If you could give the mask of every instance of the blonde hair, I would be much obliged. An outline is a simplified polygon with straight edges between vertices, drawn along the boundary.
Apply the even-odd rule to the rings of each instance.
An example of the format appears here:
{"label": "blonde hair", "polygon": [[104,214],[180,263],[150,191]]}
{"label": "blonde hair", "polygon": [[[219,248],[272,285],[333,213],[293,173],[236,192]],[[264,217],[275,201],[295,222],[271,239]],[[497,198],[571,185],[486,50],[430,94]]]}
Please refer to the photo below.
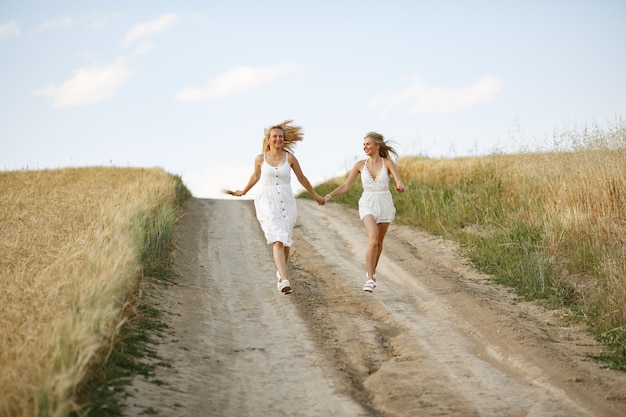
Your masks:
{"label": "blonde hair", "polygon": [[395,155],[396,159],[398,158],[398,154],[396,150],[391,146],[389,144],[385,139],[383,135],[377,132],[373,131],[369,132],[365,135],[365,138],[371,138],[375,145],[379,145],[379,156],[384,158],[388,158],[390,153],[391,154]]}
{"label": "blonde hair", "polygon": [[264,130],[263,152],[269,151],[269,145],[268,141],[270,136],[271,129],[279,129],[283,131],[284,138],[284,142],[283,149],[293,154],[293,149],[298,142],[303,140],[302,126],[295,126],[290,124],[293,123],[293,120],[286,120],[281,123],[269,127]]}

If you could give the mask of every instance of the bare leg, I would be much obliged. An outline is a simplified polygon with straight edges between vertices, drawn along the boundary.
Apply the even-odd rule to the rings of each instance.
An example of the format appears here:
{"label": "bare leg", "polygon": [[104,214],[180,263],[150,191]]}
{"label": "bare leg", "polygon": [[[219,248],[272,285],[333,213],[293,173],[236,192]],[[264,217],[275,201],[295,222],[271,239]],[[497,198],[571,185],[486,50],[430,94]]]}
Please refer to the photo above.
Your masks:
{"label": "bare leg", "polygon": [[366,252],[366,268],[368,279],[369,280],[377,281],[374,276],[383,247],[383,241],[389,226],[389,223],[382,223],[376,224],[373,216],[367,215],[363,220],[369,238],[368,246]]}
{"label": "bare leg", "polygon": [[379,230],[373,216],[371,215],[366,215],[363,220],[368,236],[368,244],[365,257],[365,263],[368,280],[374,280],[374,277],[373,277],[380,252],[379,247]]}
{"label": "bare leg", "polygon": [[375,274],[376,270],[383,247],[383,241],[390,224],[391,223],[379,223],[378,225],[377,223],[378,233],[378,250],[375,259],[374,270]]}
{"label": "bare leg", "polygon": [[289,247],[284,246],[282,242],[277,241],[272,244],[274,262],[278,272],[279,272],[281,282],[285,279],[287,279],[287,262],[289,251]]}

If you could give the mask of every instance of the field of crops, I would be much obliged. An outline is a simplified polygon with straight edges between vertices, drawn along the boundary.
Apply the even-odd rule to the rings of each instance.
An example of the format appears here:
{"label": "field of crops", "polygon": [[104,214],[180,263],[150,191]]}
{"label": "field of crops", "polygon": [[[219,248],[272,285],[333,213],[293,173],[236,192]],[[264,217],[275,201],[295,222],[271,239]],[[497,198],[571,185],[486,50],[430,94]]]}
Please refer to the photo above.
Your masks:
{"label": "field of crops", "polygon": [[0,288],[0,417],[63,416],[76,409],[76,390],[101,351],[110,347],[124,321],[124,305],[140,279],[144,263],[150,252],[169,244],[176,211],[176,190],[179,185],[175,178],[160,169],[86,168],[33,171],[0,172]]}

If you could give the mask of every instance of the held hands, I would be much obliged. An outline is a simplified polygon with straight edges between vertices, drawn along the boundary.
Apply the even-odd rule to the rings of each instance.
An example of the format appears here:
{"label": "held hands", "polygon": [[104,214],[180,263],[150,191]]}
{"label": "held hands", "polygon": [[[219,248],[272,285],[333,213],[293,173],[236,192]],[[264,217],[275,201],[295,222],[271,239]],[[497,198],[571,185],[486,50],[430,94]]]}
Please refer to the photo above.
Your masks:
{"label": "held hands", "polygon": [[324,205],[326,203],[326,199],[316,194],[314,197],[318,205]]}

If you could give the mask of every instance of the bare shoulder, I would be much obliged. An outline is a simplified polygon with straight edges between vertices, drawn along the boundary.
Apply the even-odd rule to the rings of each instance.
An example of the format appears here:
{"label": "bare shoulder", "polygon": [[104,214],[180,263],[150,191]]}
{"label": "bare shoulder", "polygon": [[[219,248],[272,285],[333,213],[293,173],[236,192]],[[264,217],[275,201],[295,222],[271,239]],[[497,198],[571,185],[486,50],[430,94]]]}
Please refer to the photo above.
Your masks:
{"label": "bare shoulder", "polygon": [[393,159],[389,158],[384,158],[384,164],[386,168],[390,171],[394,170],[396,167],[396,165]]}
{"label": "bare shoulder", "polygon": [[286,151],[288,159],[290,165],[293,165],[294,163],[298,163],[298,161],[294,154],[290,152]]}

